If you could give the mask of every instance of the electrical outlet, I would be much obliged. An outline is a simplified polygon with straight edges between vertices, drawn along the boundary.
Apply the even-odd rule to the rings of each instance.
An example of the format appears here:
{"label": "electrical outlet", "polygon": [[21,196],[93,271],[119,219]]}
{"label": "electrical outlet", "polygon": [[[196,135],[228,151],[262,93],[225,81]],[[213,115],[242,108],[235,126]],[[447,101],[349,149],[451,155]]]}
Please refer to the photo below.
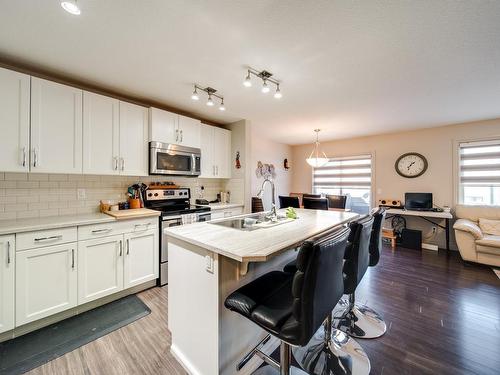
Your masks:
{"label": "electrical outlet", "polygon": [[432,228],[432,233],[433,235],[436,234],[437,230],[437,228],[438,227],[434,226]]}
{"label": "electrical outlet", "polygon": [[80,200],[85,200],[86,198],[86,190],[84,189],[77,189],[77,199]]}
{"label": "electrical outlet", "polygon": [[205,256],[206,264],[206,271],[212,273],[214,272],[214,261],[212,257],[213,256],[207,255]]}

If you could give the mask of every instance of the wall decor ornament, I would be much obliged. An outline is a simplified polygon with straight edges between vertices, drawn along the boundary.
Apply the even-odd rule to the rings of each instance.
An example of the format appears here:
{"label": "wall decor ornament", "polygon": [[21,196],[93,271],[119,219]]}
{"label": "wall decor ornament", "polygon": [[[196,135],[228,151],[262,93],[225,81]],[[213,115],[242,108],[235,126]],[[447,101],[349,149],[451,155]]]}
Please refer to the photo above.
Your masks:
{"label": "wall decor ornament", "polygon": [[264,164],[260,161],[257,162],[257,167],[255,172],[257,177],[260,178],[260,177],[267,178],[272,178],[276,177],[275,168],[273,164]]}
{"label": "wall decor ornament", "polygon": [[240,157],[240,153],[238,150],[236,153],[235,165],[236,169],[240,169],[241,168]]}

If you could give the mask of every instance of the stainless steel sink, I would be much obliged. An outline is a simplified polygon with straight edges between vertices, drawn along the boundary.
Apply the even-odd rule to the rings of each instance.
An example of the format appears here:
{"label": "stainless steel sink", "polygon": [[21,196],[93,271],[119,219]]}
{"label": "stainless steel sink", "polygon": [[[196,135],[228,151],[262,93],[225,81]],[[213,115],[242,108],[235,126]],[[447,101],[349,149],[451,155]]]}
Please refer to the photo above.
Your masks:
{"label": "stainless steel sink", "polygon": [[236,218],[229,218],[224,220],[209,222],[210,224],[223,226],[240,230],[247,231],[252,231],[258,229],[269,227],[286,223],[294,220],[282,216],[278,216],[276,220],[272,220],[263,214],[258,214],[249,216]]}

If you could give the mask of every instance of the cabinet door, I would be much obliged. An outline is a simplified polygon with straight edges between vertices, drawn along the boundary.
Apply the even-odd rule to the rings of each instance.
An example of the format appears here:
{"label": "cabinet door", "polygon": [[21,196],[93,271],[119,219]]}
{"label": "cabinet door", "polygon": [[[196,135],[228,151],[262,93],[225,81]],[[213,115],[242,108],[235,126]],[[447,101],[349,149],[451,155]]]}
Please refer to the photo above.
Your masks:
{"label": "cabinet door", "polygon": [[78,304],[83,304],[120,291],[123,289],[123,258],[124,254],[123,241],[123,235],[117,235],[102,238],[84,241],[80,241],[78,245]]}
{"label": "cabinet door", "polygon": [[159,268],[159,243],[157,230],[147,230],[142,232],[125,234],[125,248],[124,289],[158,278]]}
{"label": "cabinet door", "polygon": [[201,125],[201,121],[189,117],[183,116],[178,116],[179,139],[179,143],[185,146],[189,147],[200,148],[200,139]]}
{"label": "cabinet door", "polygon": [[149,125],[149,141],[159,142],[166,143],[172,143],[177,144],[179,139],[178,124],[178,115],[173,113],[155,108],[150,108]]}
{"label": "cabinet door", "polygon": [[15,281],[14,277],[15,273],[15,235],[0,236],[0,333],[10,330],[14,328],[14,314],[15,308],[14,303]]}
{"label": "cabinet door", "polygon": [[82,173],[82,90],[37,78],[32,77],[31,82],[31,146],[32,150],[31,165],[31,172],[56,173]]}
{"label": "cabinet door", "polygon": [[0,170],[11,172],[27,172],[29,168],[29,120],[30,86],[30,76],[1,68],[0,70]]}
{"label": "cabinet door", "polygon": [[16,255],[16,327],[54,314],[76,306],[77,302],[77,242],[67,244],[30,250],[18,251]]}
{"label": "cabinet door", "polygon": [[83,173],[88,174],[102,174],[111,175],[119,173],[119,100],[89,92],[83,92]]}
{"label": "cabinet door", "polygon": [[231,132],[227,130],[214,127],[214,158],[216,169],[215,176],[218,178],[231,178]]}
{"label": "cabinet door", "polygon": [[214,127],[209,125],[201,124],[200,130],[201,136],[200,144],[201,154],[201,175],[198,177],[205,178],[211,178],[215,177],[214,147]]}
{"label": "cabinet door", "polygon": [[132,176],[148,176],[148,113],[147,108],[129,103],[123,102],[119,102],[120,112],[120,174]]}

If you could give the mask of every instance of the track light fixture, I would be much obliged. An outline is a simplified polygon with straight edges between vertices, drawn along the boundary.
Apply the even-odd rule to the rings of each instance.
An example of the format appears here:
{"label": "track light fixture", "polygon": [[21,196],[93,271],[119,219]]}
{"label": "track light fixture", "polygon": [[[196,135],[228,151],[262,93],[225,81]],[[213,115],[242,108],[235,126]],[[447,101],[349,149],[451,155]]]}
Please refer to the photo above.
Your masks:
{"label": "track light fixture", "polygon": [[197,101],[199,100],[198,90],[204,92],[208,95],[208,98],[206,104],[207,106],[212,107],[215,105],[213,98],[214,97],[220,100],[219,110],[221,111],[225,111],[226,109],[224,103],[224,97],[217,94],[216,95],[217,90],[213,88],[209,87],[204,88],[199,86],[200,85],[195,84],[194,86],[194,90],[191,96],[191,99]]}
{"label": "track light fixture", "polygon": [[246,77],[243,82],[244,87],[251,87],[252,85],[251,79],[251,75],[255,76],[259,78],[263,81],[261,92],[266,94],[270,92],[269,82],[276,86],[276,90],[274,96],[274,98],[278,99],[282,98],[282,94],[280,90],[280,83],[277,79],[272,78],[273,74],[265,70],[261,71],[260,72],[252,68],[248,68]]}

